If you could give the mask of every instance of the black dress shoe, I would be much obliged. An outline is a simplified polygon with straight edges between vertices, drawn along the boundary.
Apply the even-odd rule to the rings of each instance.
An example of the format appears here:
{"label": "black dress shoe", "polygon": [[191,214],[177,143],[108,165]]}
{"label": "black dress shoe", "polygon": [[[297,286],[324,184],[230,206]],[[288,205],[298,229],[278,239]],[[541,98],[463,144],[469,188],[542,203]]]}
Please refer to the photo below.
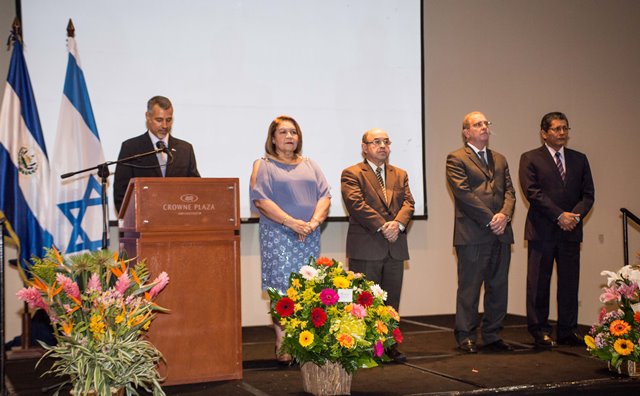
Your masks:
{"label": "black dress shoe", "polygon": [[477,353],[477,346],[475,342],[469,339],[468,339],[463,341],[463,342],[459,344],[458,349],[466,353]]}
{"label": "black dress shoe", "polygon": [[557,346],[556,342],[548,335],[546,334],[541,334],[543,335],[536,336],[534,339],[534,343],[536,347],[541,348],[552,348]]}
{"label": "black dress shoe", "polygon": [[586,345],[583,338],[579,334],[575,333],[571,333],[570,335],[559,338],[558,339],[557,343],[562,345],[575,346],[584,346]]}
{"label": "black dress shoe", "polygon": [[407,361],[407,357],[401,352],[396,348],[395,347],[387,351],[388,356],[395,362],[399,363],[403,363]]}
{"label": "black dress shoe", "polygon": [[502,340],[499,340],[492,343],[484,345],[482,349],[484,350],[482,351],[495,352],[509,352],[513,351],[513,347]]}

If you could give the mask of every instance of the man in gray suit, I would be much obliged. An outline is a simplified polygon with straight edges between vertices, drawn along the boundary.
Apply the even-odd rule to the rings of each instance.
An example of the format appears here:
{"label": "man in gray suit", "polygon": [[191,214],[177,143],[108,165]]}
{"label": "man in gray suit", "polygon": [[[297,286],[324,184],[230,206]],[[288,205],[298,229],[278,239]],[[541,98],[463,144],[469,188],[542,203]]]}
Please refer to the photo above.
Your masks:
{"label": "man in gray suit", "polygon": [[[391,142],[386,131],[379,129],[373,129],[364,133],[361,145],[364,161],[343,170],[341,178],[341,191],[345,206],[349,214],[349,226],[347,236],[346,249],[350,270],[365,274],[366,278],[380,285],[388,294],[387,304],[398,310],[403,279],[404,261],[409,259],[406,230],[414,211],[414,200],[410,191],[407,172],[388,163]],[[391,358],[397,361],[405,361],[406,357],[395,348],[387,352]]]}
{"label": "man in gray suit", "polygon": [[448,154],[446,168],[447,179],[455,200],[454,244],[458,260],[458,280],[455,335],[460,350],[469,353],[477,353],[478,306],[481,288],[484,282],[484,311],[481,330],[484,350],[498,352],[511,351],[512,347],[504,342],[500,336],[507,308],[508,286],[508,275],[513,237],[510,221],[514,211],[515,194],[505,156],[488,149],[491,124],[481,112],[473,112],[466,115],[463,121],[463,135],[466,143],[464,147]]}

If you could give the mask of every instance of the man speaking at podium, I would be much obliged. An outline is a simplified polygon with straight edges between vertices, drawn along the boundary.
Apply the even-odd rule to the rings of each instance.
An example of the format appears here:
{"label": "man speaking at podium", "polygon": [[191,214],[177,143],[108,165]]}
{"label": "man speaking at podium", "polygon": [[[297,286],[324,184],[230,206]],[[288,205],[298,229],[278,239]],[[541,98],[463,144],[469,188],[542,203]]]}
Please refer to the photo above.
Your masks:
{"label": "man speaking at podium", "polygon": [[154,96],[147,102],[146,121],[147,131],[141,135],[127,140],[123,142],[118,158],[119,160],[139,154],[151,152],[164,147],[164,151],[141,157],[131,161],[117,164],[115,172],[114,185],[114,204],[119,213],[130,179],[137,177],[200,177],[197,167],[195,156],[192,145],[186,141],[175,138],[171,135],[173,119],[173,108],[169,99],[162,96]]}

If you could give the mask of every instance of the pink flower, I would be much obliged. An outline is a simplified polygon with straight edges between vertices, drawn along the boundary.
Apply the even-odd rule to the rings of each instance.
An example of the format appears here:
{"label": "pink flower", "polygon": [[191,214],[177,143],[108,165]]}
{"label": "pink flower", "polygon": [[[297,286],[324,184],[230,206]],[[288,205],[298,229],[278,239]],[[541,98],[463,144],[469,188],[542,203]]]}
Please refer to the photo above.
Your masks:
{"label": "pink flower", "polygon": [[329,306],[333,305],[337,303],[339,298],[338,294],[335,290],[328,288],[326,288],[321,291],[319,296],[321,301],[326,305]]}
{"label": "pink flower", "polygon": [[56,281],[61,285],[62,285],[65,292],[69,296],[79,300],[80,298],[80,291],[78,286],[73,280],[66,276],[60,273],[56,274]]}
{"label": "pink flower", "polygon": [[626,298],[631,299],[635,298],[636,294],[638,291],[638,285],[635,283],[633,283],[629,285],[625,284],[622,284],[618,290],[620,294],[625,296]]}
{"label": "pink flower", "polygon": [[598,318],[598,322],[601,323],[604,317],[607,312],[606,308],[603,307],[600,311]]}
{"label": "pink flower", "polygon": [[374,356],[377,357],[381,357],[384,351],[384,348],[382,343],[379,339],[374,345]]}
{"label": "pink flower", "polygon": [[98,275],[99,274],[93,273],[89,280],[87,284],[87,292],[90,293],[95,291],[96,292],[101,292],[102,290],[100,279]]}
{"label": "pink flower", "polygon": [[30,287],[28,288],[24,288],[18,291],[16,295],[20,299],[28,303],[29,307],[33,309],[42,309],[48,312],[48,308],[46,304],[42,298],[39,291],[34,287]]}
{"label": "pink flower", "polygon": [[618,290],[614,287],[610,287],[612,288],[603,288],[603,292],[600,297],[600,302],[605,303],[610,301],[617,300],[616,301],[620,299],[620,294]]}
{"label": "pink flower", "polygon": [[115,285],[115,288],[120,295],[124,296],[131,283],[129,276],[127,272],[124,272],[119,276],[117,281]]}
{"label": "pink flower", "polygon": [[352,308],[351,313],[354,317],[361,319],[365,317],[366,317],[367,313],[366,308],[363,306],[359,304],[353,304]]}
{"label": "pink flower", "polygon": [[149,293],[150,294],[150,298],[154,298],[157,295],[165,288],[168,283],[170,279],[167,273],[163,271],[163,272],[159,274],[157,278],[153,282],[157,284],[153,287],[152,287]]}

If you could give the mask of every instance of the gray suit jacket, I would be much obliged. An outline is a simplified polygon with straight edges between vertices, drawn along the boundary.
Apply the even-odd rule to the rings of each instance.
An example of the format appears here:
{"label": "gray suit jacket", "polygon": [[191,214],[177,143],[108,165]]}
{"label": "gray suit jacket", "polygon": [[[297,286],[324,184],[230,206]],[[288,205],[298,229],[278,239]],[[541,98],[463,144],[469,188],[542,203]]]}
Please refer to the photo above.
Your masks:
{"label": "gray suit jacket", "polygon": [[507,162],[504,156],[492,150],[487,149],[488,169],[483,166],[479,158],[470,146],[466,146],[449,154],[447,158],[446,169],[447,180],[453,194],[455,203],[454,245],[469,245],[487,243],[497,240],[503,243],[513,243],[514,239],[510,222],[503,233],[499,237],[493,233],[488,225],[496,213],[502,213],[509,217],[513,215],[515,203],[515,193],[510,176]]}
{"label": "gray suit jacket", "polygon": [[362,162],[343,170],[341,178],[341,189],[344,202],[349,215],[349,226],[347,236],[347,257],[362,260],[382,260],[388,255],[397,260],[408,260],[409,256],[406,233],[402,231],[395,243],[389,243],[378,229],[388,221],[397,220],[407,227],[414,212],[414,200],[411,194],[406,171],[388,164],[385,165],[385,182],[386,191],[389,202],[385,202],[383,192],[374,172],[366,162]]}

